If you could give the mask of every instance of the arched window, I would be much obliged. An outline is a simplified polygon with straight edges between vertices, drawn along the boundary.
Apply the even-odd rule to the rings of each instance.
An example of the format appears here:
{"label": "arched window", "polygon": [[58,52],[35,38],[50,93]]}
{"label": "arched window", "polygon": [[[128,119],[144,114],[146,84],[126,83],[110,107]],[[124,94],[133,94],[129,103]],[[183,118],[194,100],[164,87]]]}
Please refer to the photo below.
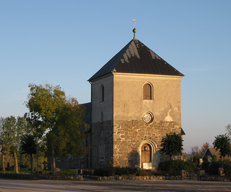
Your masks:
{"label": "arched window", "polygon": [[101,85],[100,90],[100,96],[101,98],[100,99],[102,103],[104,100],[104,87],[105,86]]}
{"label": "arched window", "polygon": [[143,99],[151,100],[152,98],[152,89],[151,85],[147,83],[147,85],[146,83],[143,87]]}

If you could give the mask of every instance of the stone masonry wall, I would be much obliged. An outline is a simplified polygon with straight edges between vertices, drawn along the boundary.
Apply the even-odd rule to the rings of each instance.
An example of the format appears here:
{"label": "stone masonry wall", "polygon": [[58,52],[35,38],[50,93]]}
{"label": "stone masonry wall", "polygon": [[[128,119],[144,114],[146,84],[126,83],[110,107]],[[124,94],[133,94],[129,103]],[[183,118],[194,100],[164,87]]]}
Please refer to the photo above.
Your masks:
{"label": "stone masonry wall", "polygon": [[119,120],[114,122],[114,133],[113,142],[114,146],[113,161],[113,165],[116,166],[124,167],[128,166],[133,167],[137,167],[137,166],[141,167],[141,145],[145,143],[154,143],[153,146],[155,148],[152,155],[153,157],[153,165],[157,168],[160,161],[170,158],[159,153],[162,138],[167,135],[165,133],[171,133],[175,132],[179,134],[181,133],[181,127],[180,122],[176,122],[172,121],[173,122],[162,121],[158,122],[154,121],[149,124],[144,123],[142,120],[138,120],[128,121]]}
{"label": "stone masonry wall", "polygon": [[100,122],[92,124],[92,168],[94,169],[100,167],[109,166],[113,165],[111,164],[113,153],[113,134],[112,121],[108,120],[110,121],[105,121],[101,123]]}

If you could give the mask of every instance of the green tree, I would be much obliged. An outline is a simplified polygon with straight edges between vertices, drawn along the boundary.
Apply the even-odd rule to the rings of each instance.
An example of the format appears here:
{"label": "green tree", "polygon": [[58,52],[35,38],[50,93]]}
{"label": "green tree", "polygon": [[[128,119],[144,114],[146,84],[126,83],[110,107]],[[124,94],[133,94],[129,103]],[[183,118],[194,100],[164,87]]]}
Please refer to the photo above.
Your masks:
{"label": "green tree", "polygon": [[45,86],[39,85],[39,86],[30,83],[29,87],[30,87],[29,99],[26,105],[30,111],[26,115],[28,120],[33,126],[37,128],[37,132],[40,133],[40,136],[44,135],[45,143],[46,141],[48,155],[52,155],[52,169],[54,173],[56,170],[55,157],[61,157],[69,153],[75,156],[80,156],[86,154],[86,150],[82,144],[86,135],[80,131],[84,128],[85,130],[86,126],[82,119],[84,115],[84,110],[83,106],[78,104],[77,100],[74,98],[66,98],[64,90],[63,92],[59,86],[54,87],[51,85],[46,84]]}
{"label": "green tree", "polygon": [[25,154],[30,155],[31,163],[31,173],[32,175],[34,170],[33,161],[33,154],[36,154],[36,140],[35,136],[31,135],[24,135],[23,137],[22,135],[20,148],[21,150],[21,154]]}
{"label": "green tree", "polygon": [[[14,149],[16,148],[15,143],[16,143],[16,139],[15,137],[17,133],[17,130],[16,121],[15,117],[11,116],[6,118],[1,118],[2,121],[1,126],[2,124],[1,130],[1,134],[2,152],[2,164],[3,170],[5,170],[4,157],[4,155],[8,152],[9,152],[11,146],[14,145]],[[14,159],[15,167],[15,172],[18,173],[17,154]],[[13,154],[16,154],[16,150],[15,153]]]}
{"label": "green tree", "polygon": [[11,116],[6,118],[5,128],[5,134],[7,134],[8,138],[9,139],[7,143],[10,147],[9,146],[10,152],[9,150],[10,154],[14,157],[14,169],[16,173],[18,173],[18,169],[17,152],[17,147],[19,140],[18,141],[19,137],[18,137],[20,134],[20,127],[17,126],[17,122],[15,117]]}
{"label": "green tree", "polygon": [[16,173],[18,173],[18,158],[17,157],[18,153],[18,149],[15,145],[11,145],[10,148],[10,154],[13,156],[14,160],[14,164],[15,168],[14,166],[15,172]]}
{"label": "green tree", "polygon": [[225,135],[219,135],[215,137],[215,141],[213,142],[214,148],[217,150],[215,151],[219,150],[222,162],[224,158],[227,154],[228,156],[231,155],[230,139],[228,136],[229,135],[223,134]]}
{"label": "green tree", "polygon": [[5,118],[1,117],[0,118],[0,144],[2,145],[1,152],[1,158],[2,170],[5,171],[5,156],[7,152],[6,142],[9,140],[7,138],[9,137],[5,138],[4,129],[5,131]]}
{"label": "green tree", "polygon": [[231,124],[228,124],[226,127],[226,131],[227,131],[229,136],[231,137]]}
{"label": "green tree", "polygon": [[162,147],[160,151],[167,155],[170,155],[171,160],[172,160],[174,155],[180,155],[182,154],[183,146],[182,148],[183,144],[182,145],[183,141],[180,135],[179,135],[175,133],[171,134],[166,134],[166,136],[162,138],[161,144],[161,148]]}
{"label": "green tree", "polygon": [[13,156],[14,160],[15,172],[18,173],[18,152],[20,141],[21,136],[29,131],[27,123],[25,118],[23,117],[18,117],[16,118],[12,116],[4,118],[1,117],[0,120],[0,130],[1,128],[0,138],[2,146],[2,165],[4,171],[5,169],[4,160],[4,156],[8,151]]}

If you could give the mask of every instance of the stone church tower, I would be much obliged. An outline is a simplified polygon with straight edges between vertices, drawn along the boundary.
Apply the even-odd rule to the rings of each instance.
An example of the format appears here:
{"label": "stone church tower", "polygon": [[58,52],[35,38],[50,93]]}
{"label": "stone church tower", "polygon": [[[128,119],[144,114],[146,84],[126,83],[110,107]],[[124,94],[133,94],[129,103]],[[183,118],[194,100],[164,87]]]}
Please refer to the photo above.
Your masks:
{"label": "stone church tower", "polygon": [[184,75],[170,65],[136,38],[135,35],[136,30],[134,29],[134,38],[120,51],[97,72],[89,79],[91,86],[91,128],[90,132],[91,138],[91,163],[93,169],[98,167],[107,166],[134,167],[147,168],[157,168],[160,161],[166,158],[159,153],[162,138],[168,133],[175,132],[182,135],[183,131],[181,127],[181,79]]}

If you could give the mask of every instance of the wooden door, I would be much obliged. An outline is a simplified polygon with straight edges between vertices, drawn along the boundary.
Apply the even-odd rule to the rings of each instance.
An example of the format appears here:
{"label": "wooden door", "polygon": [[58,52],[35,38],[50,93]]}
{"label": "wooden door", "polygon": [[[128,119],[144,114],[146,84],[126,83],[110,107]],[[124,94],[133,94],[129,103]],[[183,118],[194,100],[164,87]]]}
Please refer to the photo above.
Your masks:
{"label": "wooden door", "polygon": [[143,163],[147,163],[151,162],[151,148],[149,144],[144,144],[141,149],[141,164],[143,168]]}

